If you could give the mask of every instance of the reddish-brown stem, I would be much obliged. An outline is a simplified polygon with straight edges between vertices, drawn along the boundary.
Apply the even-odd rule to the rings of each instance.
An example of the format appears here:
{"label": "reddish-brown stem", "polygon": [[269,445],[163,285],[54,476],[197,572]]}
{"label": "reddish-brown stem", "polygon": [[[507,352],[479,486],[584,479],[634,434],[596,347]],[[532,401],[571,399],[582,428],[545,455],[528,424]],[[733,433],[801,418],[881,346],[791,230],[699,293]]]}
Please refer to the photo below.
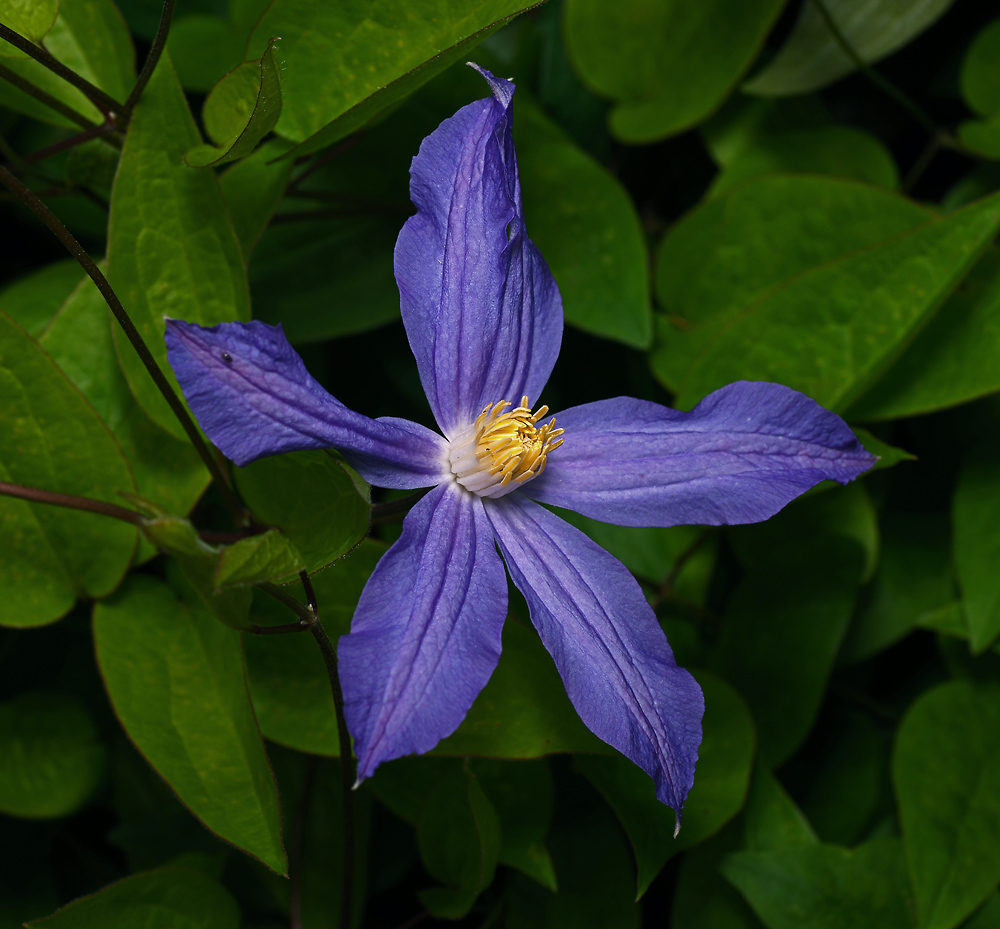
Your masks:
{"label": "reddish-brown stem", "polygon": [[64,507],[93,513],[124,521],[140,527],[144,520],[142,514],[117,505],[94,499],[35,488],[8,482],[0,482],[0,494],[33,502]]}

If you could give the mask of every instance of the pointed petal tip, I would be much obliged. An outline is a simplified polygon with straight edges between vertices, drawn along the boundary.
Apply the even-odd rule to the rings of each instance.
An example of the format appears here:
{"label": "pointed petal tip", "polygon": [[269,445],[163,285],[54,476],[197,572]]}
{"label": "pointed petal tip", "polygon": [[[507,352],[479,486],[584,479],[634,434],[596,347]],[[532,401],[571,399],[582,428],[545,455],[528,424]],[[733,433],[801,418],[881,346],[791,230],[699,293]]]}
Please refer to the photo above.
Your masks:
{"label": "pointed petal tip", "polygon": [[506,109],[510,106],[513,95],[515,90],[515,86],[512,81],[494,76],[491,72],[475,63],[470,61],[467,65],[477,71],[489,84],[496,100]]}

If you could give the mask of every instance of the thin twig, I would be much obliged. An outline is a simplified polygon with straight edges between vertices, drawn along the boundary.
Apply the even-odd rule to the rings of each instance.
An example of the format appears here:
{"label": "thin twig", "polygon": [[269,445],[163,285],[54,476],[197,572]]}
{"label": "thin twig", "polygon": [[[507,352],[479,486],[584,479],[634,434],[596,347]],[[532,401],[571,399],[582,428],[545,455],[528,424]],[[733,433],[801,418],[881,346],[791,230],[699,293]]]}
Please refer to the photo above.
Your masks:
{"label": "thin twig", "polygon": [[176,0],[164,0],[163,8],[157,31],[143,67],[132,90],[121,111],[123,121],[127,121],[130,117],[153,73],[161,57],[166,44],[174,11]]}
{"label": "thin twig", "polygon": [[22,202],[38,216],[81,265],[95,283],[157,387],[172,410],[215,481],[237,525],[244,521],[244,509],[230,486],[224,473],[201,436],[196,425],[175,392],[102,272],[64,224],[50,211],[46,205],[5,167],[0,166],[0,179]]}
{"label": "thin twig", "polygon": [[24,52],[52,72],[77,88],[110,120],[116,120],[122,109],[122,105],[108,94],[59,61],[45,49],[37,45],[0,22],[0,37]]}
{"label": "thin twig", "polygon": [[934,135],[929,140],[923,151],[907,174],[902,185],[903,194],[909,194],[936,155],[943,146],[943,139],[938,135]]}
{"label": "thin twig", "polygon": [[[303,630],[309,629],[316,624],[316,614],[307,606],[303,604],[283,588],[270,582],[262,582],[254,585],[260,590],[280,602],[298,616]],[[259,627],[263,628],[274,628],[272,627]]]}
{"label": "thin twig", "polygon": [[69,120],[84,128],[93,128],[96,124],[61,101],[22,77],[7,66],[0,64],[0,77],[19,89]]}
{"label": "thin twig", "polygon": [[281,224],[306,221],[313,221],[343,217],[372,215],[408,216],[413,212],[412,208],[392,205],[370,204],[364,205],[358,205],[308,210],[280,212],[273,215],[272,224]]}
{"label": "thin twig", "polygon": [[382,503],[371,505],[371,524],[374,525],[400,521],[419,500],[429,492],[429,488],[419,490],[404,497]]}
{"label": "thin twig", "polygon": [[930,117],[912,100],[901,90],[871,67],[855,50],[826,7],[824,0],[812,0],[818,12],[824,21],[841,50],[848,56],[855,65],[872,83],[897,102],[902,107],[933,136],[947,137]]}
{"label": "thin twig", "polygon": [[[70,149],[102,136],[109,136],[117,131],[113,125],[107,123],[100,126],[94,126],[72,136],[22,157],[21,162],[26,165],[35,164],[63,151]],[[116,147],[121,147],[120,138]]]}
{"label": "thin twig", "polygon": [[[290,929],[302,929],[301,908],[302,876],[301,872],[305,832],[305,825],[308,815],[319,766],[319,757],[309,756],[306,764],[306,768],[293,827],[289,857],[290,899]],[[350,929],[346,925],[342,929]]]}
{"label": "thin twig", "polygon": [[39,489],[13,483],[0,482],[0,495],[18,498],[29,501],[64,507],[101,515],[127,522],[135,526],[141,526],[145,520],[142,514],[117,505],[90,498]]}
{"label": "thin twig", "polygon": [[315,622],[310,630],[320,647],[326,664],[332,690],[338,729],[340,757],[343,835],[342,888],[340,906],[340,926],[349,927],[351,923],[354,876],[354,825],[353,786],[354,777],[350,741],[344,716],[344,700],[339,678],[336,652],[321,622]]}
{"label": "thin twig", "polygon": [[286,193],[295,190],[301,183],[318,170],[340,155],[354,147],[364,136],[363,131],[355,134],[313,160],[302,172],[289,182],[286,189]]}

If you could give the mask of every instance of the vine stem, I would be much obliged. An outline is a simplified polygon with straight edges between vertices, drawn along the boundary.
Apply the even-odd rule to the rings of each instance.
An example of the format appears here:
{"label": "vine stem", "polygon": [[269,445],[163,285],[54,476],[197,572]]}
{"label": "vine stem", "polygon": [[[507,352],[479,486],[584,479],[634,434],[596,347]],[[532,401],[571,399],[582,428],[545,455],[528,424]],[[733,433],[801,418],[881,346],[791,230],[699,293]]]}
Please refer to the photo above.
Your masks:
{"label": "vine stem", "polygon": [[278,600],[299,616],[301,623],[286,626],[258,627],[248,631],[265,633],[268,628],[276,632],[309,631],[318,644],[324,659],[330,681],[338,731],[341,777],[342,823],[342,890],[340,904],[340,926],[349,929],[353,908],[355,831],[353,794],[354,770],[350,740],[344,715],[344,699],[339,677],[337,653],[319,618],[315,594],[307,573],[302,571],[300,577],[308,603],[303,604],[276,584],[266,583],[255,585],[263,592]]}
{"label": "vine stem", "polygon": [[844,34],[828,10],[824,0],[811,0],[840,48],[869,80],[906,110],[924,128],[932,135],[944,139],[948,138],[935,123],[921,108],[893,83],[874,70],[858,53]]}
{"label": "vine stem", "polygon": [[[344,699],[339,677],[336,651],[322,624],[317,621],[309,629],[319,645],[326,664],[332,691],[338,730],[341,774],[342,824],[342,881],[340,907],[340,926],[349,929],[351,924],[354,881],[354,802],[353,797],[354,775],[351,746],[344,713]],[[302,572],[301,577],[313,610],[315,609],[315,598],[306,573]]]}
{"label": "vine stem", "polygon": [[103,114],[108,119],[116,123],[122,111],[122,105],[108,94],[59,61],[43,47],[37,45],[0,22],[0,37],[27,54],[46,68],[80,90]]}
{"label": "vine stem", "polygon": [[85,270],[98,288],[149,374],[173,412],[216,483],[237,525],[245,522],[245,511],[232,489],[222,469],[212,454],[191,417],[175,392],[104,275],[93,260],[71,233],[43,202],[5,167],[0,166],[0,181],[17,196],[19,200],[40,218]]}
{"label": "vine stem", "polygon": [[161,57],[165,47],[177,0],[164,0],[163,8],[157,31],[143,67],[132,90],[121,110],[123,121],[127,121],[130,117],[153,73]]}
{"label": "vine stem", "polygon": [[0,77],[61,115],[85,129],[89,129],[95,126],[93,122],[77,112],[67,105],[19,75],[7,66],[0,64]]}
{"label": "vine stem", "polygon": [[145,520],[141,513],[103,501],[35,488],[7,482],[0,482],[0,495],[18,498],[29,501],[64,507],[93,513],[124,521],[140,527]]}

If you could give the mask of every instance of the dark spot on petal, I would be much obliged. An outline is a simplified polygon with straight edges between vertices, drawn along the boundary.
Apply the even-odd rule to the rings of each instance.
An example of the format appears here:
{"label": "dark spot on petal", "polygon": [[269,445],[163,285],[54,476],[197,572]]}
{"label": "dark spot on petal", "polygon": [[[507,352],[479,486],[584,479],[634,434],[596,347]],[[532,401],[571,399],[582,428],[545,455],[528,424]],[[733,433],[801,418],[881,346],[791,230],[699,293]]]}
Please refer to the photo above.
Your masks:
{"label": "dark spot on petal", "polygon": [[227,352],[222,352],[221,357],[223,361],[227,364],[232,364],[233,359],[231,355]]}

